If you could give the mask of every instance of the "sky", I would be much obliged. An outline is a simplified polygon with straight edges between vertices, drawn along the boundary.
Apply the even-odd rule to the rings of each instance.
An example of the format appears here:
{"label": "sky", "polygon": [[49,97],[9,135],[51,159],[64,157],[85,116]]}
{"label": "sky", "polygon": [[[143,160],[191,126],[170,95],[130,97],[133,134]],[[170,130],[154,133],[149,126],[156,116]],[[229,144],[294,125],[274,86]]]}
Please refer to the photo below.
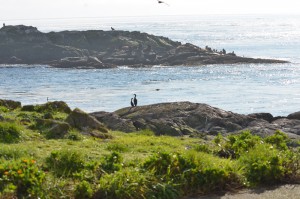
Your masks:
{"label": "sky", "polygon": [[157,0],[0,0],[0,20],[4,21],[15,20],[37,19],[62,18],[74,18],[97,17],[122,16],[145,16],[168,15],[190,15],[213,14],[300,14],[300,0],[163,0],[170,5],[164,4],[158,4]]}

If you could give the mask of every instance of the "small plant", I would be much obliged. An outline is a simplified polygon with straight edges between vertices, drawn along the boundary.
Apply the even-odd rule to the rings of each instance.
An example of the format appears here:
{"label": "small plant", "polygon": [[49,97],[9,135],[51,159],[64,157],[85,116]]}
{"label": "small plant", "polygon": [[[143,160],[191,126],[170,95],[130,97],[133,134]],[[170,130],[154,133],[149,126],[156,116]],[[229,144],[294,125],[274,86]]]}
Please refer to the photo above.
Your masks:
{"label": "small plant", "polygon": [[5,113],[9,111],[10,110],[6,107],[2,106],[0,106],[0,113],[3,112],[1,113]]}
{"label": "small plant", "polygon": [[105,156],[102,162],[102,164],[101,166],[104,171],[108,173],[112,173],[116,171],[119,171],[122,167],[122,163],[123,159],[119,152],[113,152],[109,155]]}
{"label": "small plant", "polygon": [[76,186],[75,191],[75,198],[78,199],[84,199],[82,198],[86,199],[91,198],[93,194],[93,191],[91,186],[87,181],[83,181],[81,182]]}
{"label": "small plant", "polygon": [[180,154],[176,153],[171,153],[161,152],[163,153],[159,153],[155,154],[143,163],[143,168],[148,170],[153,171],[156,176],[163,177],[167,179],[168,180],[173,180],[177,181],[180,180],[181,175],[187,170],[195,167],[194,163],[183,157]]}
{"label": "small plant", "polygon": [[21,129],[18,125],[14,123],[4,122],[0,122],[0,143],[15,143],[19,141],[21,136]]}
{"label": "small plant", "polygon": [[65,137],[70,140],[77,141],[79,141],[83,139],[82,133],[81,135],[79,132],[75,131],[70,131]]}
{"label": "small plant", "polygon": [[33,198],[37,198],[43,195],[42,185],[44,180],[45,174],[44,172],[40,170],[36,164],[36,161],[31,159],[25,159],[21,160],[6,162],[4,164],[0,164],[0,192],[15,192],[18,198],[26,198],[28,197]]}
{"label": "small plant", "polygon": [[245,175],[250,183],[254,185],[259,184],[272,184],[281,182],[283,179],[286,171],[283,165],[283,159],[280,152],[272,146],[268,144],[258,145],[247,153],[245,153],[240,157],[239,161],[244,165],[244,169]]}
{"label": "small plant", "polygon": [[84,161],[83,154],[76,151],[66,150],[63,150],[59,151],[53,151],[50,156],[46,158],[46,163],[49,169],[53,171],[55,175],[60,176],[58,177],[64,176],[66,177],[71,176],[76,172],[80,172],[84,167]]}
{"label": "small plant", "polygon": [[287,146],[288,136],[284,133],[278,130],[276,130],[274,135],[269,136],[265,138],[265,141],[270,144],[275,145],[277,149],[282,150],[287,150],[288,148]]}
{"label": "small plant", "polygon": [[240,134],[236,135],[231,135],[227,137],[228,141],[227,140],[224,146],[224,149],[221,149],[221,153],[222,152],[228,153],[230,157],[234,158],[238,158],[241,154],[247,151],[257,145],[262,143],[262,141],[260,137],[253,135],[252,135],[250,131],[245,131]]}

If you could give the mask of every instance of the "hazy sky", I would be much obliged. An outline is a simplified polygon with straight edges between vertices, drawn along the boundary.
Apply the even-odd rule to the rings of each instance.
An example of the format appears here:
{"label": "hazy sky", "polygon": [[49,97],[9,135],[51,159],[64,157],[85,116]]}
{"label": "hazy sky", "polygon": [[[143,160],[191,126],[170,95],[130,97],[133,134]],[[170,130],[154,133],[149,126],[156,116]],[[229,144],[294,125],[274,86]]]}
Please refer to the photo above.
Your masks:
{"label": "hazy sky", "polygon": [[90,17],[115,16],[131,16],[154,15],[173,15],[216,14],[296,14],[300,14],[300,0],[165,0],[170,6],[163,4],[158,4],[156,0],[0,0],[0,20],[25,19],[61,18]]}

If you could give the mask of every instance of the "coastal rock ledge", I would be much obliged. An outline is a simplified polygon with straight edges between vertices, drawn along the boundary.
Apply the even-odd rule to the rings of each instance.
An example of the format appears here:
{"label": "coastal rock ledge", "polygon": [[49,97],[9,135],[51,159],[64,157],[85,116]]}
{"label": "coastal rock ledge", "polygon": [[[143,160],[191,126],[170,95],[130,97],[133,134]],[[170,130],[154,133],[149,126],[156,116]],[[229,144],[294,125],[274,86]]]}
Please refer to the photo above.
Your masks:
{"label": "coastal rock ledge", "polygon": [[0,64],[36,64],[49,65],[54,67],[77,68],[111,68],[121,66],[140,67],[158,65],[174,66],[179,65],[195,66],[211,64],[261,63],[286,63],[286,61],[269,59],[256,59],[237,56],[234,52],[228,53],[223,49],[219,51],[209,47],[201,48],[192,44],[173,41],[165,37],[156,36],[136,31],[131,32],[127,31],[107,31],[99,30],[77,31],[69,31],[42,33],[37,28],[30,26],[19,25],[15,26],[5,26],[0,29]]}
{"label": "coastal rock ledge", "polygon": [[280,130],[286,133],[290,138],[299,139],[300,137],[300,123],[299,112],[291,114],[287,117],[274,117],[268,113],[259,113],[247,115],[239,114],[213,107],[206,104],[186,102],[175,102],[171,103],[164,103],[128,108],[124,108],[111,113],[107,112],[95,112],[91,114],[110,129],[129,132],[146,129],[151,129],[158,135],[164,134],[176,136],[187,135],[216,135],[220,133],[225,135],[229,133],[236,133],[245,130],[249,130],[254,134],[264,137],[273,134],[276,130]]}

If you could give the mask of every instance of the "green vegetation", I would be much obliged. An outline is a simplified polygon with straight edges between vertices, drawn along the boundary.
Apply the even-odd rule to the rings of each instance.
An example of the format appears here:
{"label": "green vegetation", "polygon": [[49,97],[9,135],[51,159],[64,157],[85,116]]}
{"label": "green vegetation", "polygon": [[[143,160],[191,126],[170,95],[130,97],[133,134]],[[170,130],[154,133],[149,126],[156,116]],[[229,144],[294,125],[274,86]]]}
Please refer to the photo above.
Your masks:
{"label": "green vegetation", "polygon": [[[225,137],[219,134],[212,140],[205,140],[201,138],[160,136],[155,136],[153,132],[147,130],[129,133],[115,132],[109,132],[110,136],[103,138],[98,138],[82,135],[79,130],[72,128],[61,136],[55,136],[49,137],[48,130],[50,123],[49,117],[57,121],[56,125],[64,122],[68,114],[57,110],[50,106],[46,106],[45,110],[40,108],[33,112],[28,106],[25,112],[19,109],[11,110],[0,107],[0,114],[4,119],[0,124],[0,198],[122,198],[126,199],[137,198],[166,198],[174,199],[193,194],[206,194],[218,191],[227,191],[236,190],[241,188],[282,183],[300,183],[300,151],[299,144],[293,144],[283,132],[277,131],[272,135],[265,138],[258,137],[247,131]],[[47,114],[50,109],[51,115]]]}

